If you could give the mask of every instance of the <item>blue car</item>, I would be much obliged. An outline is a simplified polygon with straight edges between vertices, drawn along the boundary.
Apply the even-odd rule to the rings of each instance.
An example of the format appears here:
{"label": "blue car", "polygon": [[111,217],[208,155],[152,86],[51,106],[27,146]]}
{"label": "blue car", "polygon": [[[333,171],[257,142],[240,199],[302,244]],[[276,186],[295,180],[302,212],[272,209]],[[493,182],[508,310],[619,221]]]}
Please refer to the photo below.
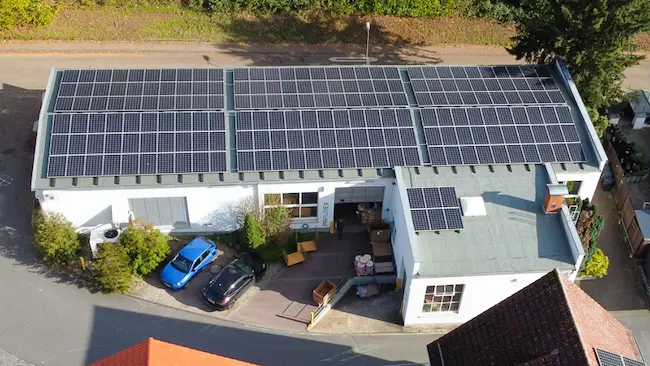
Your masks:
{"label": "blue car", "polygon": [[177,290],[187,286],[191,279],[195,276],[218,256],[219,252],[214,242],[208,239],[201,237],[197,237],[185,246],[164,268],[161,275],[161,281],[167,287],[173,290]]}

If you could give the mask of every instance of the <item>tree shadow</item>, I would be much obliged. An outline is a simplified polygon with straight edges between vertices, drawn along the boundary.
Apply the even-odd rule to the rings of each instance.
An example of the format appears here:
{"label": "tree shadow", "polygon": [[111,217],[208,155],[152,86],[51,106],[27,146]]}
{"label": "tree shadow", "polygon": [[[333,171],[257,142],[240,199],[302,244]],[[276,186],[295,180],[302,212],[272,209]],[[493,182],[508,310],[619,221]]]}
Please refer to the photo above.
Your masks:
{"label": "tree shadow", "polygon": [[[244,53],[252,59],[252,66],[280,66],[338,64],[364,64],[367,33],[365,27],[366,19],[358,16],[342,17],[333,14],[314,13],[300,16],[237,17],[231,21],[220,25],[222,31],[231,39],[240,42],[239,46],[224,46],[229,53]],[[417,48],[425,43],[413,42],[401,36],[392,33],[380,25],[372,24],[369,37],[369,58],[376,63],[387,64],[401,64],[420,63],[436,64],[443,61],[432,52]],[[329,45],[328,50],[332,57],[353,57],[357,60],[333,60],[323,57],[322,53],[316,55],[317,49],[308,45]],[[265,50],[265,45],[289,43],[279,54],[271,49]],[[215,66],[208,55],[203,55],[203,59],[210,65]],[[223,50],[224,45],[214,45]]]}

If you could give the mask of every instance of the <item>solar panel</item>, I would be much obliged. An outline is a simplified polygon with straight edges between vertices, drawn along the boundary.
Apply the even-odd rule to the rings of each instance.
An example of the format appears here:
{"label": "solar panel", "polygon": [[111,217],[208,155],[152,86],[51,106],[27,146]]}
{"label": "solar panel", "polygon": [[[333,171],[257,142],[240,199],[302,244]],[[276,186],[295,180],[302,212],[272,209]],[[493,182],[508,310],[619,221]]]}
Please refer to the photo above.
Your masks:
{"label": "solar panel", "polygon": [[[249,152],[249,154],[237,154],[247,159],[244,165],[238,164],[238,171],[249,171],[363,168],[371,167],[384,168],[399,166],[420,166],[421,162],[418,144],[410,113],[394,109],[356,109],[348,110],[255,111],[241,111],[237,113],[236,130],[236,146],[238,152]],[[282,154],[271,154],[270,165],[266,160],[267,150]]]}
{"label": "solar panel", "polygon": [[55,114],[51,120],[53,125],[50,140],[48,164],[46,174],[47,178],[62,177],[164,174],[181,173],[202,173],[226,171],[226,155],[225,117],[224,112],[206,112],[105,113],[65,113]]}
{"label": "solar panel", "polygon": [[407,68],[407,72],[415,93],[415,98],[418,106],[463,105],[515,105],[538,104],[564,104],[566,101],[550,73],[546,65],[524,65],[522,66],[492,67],[474,67],[420,66]]}
{"label": "solar panel", "polygon": [[640,361],[634,360],[624,356],[596,348],[594,348],[597,358],[598,362],[600,366],[645,366],[645,363]]}
{"label": "solar panel", "polygon": [[376,107],[407,106],[408,102],[398,69],[394,67],[384,66],[377,67],[357,66],[348,67],[307,67],[285,68],[240,68],[234,70],[235,109],[304,108]]}
{"label": "solar panel", "polygon": [[118,111],[131,110],[135,111],[152,110],[203,110],[224,108],[224,70],[215,69],[141,70],[66,70],[60,72],[60,84],[55,99],[54,112],[77,111]]}
{"label": "solar panel", "polygon": [[[493,107],[480,107],[428,108],[419,110],[424,130],[424,137],[429,150],[430,165],[516,164],[548,162],[584,162],[585,157],[580,144],[580,138],[575,124],[567,107],[563,106],[541,107]],[[430,149],[434,147],[441,147],[441,149]],[[553,145],[539,146],[551,143]]]}
{"label": "solar panel", "polygon": [[414,227],[416,231],[458,230],[463,228],[462,215],[455,189],[454,187],[428,187],[424,188],[407,188],[407,195]]}

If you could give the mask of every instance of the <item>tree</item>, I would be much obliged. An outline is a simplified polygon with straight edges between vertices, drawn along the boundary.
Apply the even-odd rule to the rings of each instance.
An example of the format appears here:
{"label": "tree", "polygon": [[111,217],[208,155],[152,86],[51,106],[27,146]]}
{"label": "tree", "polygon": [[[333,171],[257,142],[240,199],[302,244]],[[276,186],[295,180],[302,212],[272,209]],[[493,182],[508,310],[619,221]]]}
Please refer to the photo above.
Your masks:
{"label": "tree", "polygon": [[588,106],[587,110],[590,118],[598,136],[598,137],[602,138],[607,130],[609,126],[609,120],[607,116],[601,114],[596,110]]}
{"label": "tree", "polygon": [[584,269],[581,273],[581,276],[591,276],[601,278],[608,274],[607,273],[609,264],[609,260],[607,256],[605,256],[601,249],[596,249],[591,259],[586,264]]}
{"label": "tree", "polygon": [[650,0],[584,0],[564,1],[542,0],[520,0],[521,11],[516,14],[517,35],[511,39],[515,44],[508,49],[510,53],[521,59],[536,63],[547,63],[558,57],[564,59],[586,105],[598,111],[608,106],[614,101],[624,99],[624,93],[621,87],[624,69],[637,64],[644,57],[631,53],[636,49],[634,39],[636,35],[650,28]]}
{"label": "tree", "polygon": [[104,243],[99,247],[97,260],[94,263],[92,268],[93,274],[93,279],[97,287],[104,292],[110,293],[117,292],[122,293],[128,291],[132,283],[132,279],[130,259],[126,249],[122,245],[118,244]]}
{"label": "tree", "polygon": [[34,242],[42,254],[45,262],[51,265],[58,266],[64,266],[69,264],[75,260],[81,249],[81,245],[77,234],[72,224],[63,215],[56,213],[46,213],[40,210],[36,213]]}
{"label": "tree", "polygon": [[244,239],[245,244],[249,249],[254,250],[261,246],[265,243],[265,239],[259,222],[255,216],[251,213],[247,213],[244,217],[243,231]]}
{"label": "tree", "polygon": [[130,222],[128,227],[121,235],[119,240],[120,244],[124,247],[131,261],[132,273],[137,276],[142,276],[146,275],[158,267],[159,264],[166,259],[171,250],[168,241],[174,239],[163,234],[158,230],[154,228],[152,224],[146,223],[140,220],[135,220]]}

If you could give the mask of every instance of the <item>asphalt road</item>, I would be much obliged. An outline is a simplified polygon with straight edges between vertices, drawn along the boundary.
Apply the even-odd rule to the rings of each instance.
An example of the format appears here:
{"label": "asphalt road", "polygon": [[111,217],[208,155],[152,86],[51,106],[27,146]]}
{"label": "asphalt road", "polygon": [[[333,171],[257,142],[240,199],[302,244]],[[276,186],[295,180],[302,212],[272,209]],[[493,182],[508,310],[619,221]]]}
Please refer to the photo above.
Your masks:
{"label": "asphalt road", "polygon": [[[0,348],[11,354],[0,353],[0,363],[11,362],[12,355],[34,364],[71,366],[87,364],[151,337],[226,356],[264,365],[306,365],[340,363],[359,365],[400,365],[427,362],[425,345],[435,339],[434,335],[408,334],[395,336],[367,335],[325,336],[281,333],[251,328],[151,304],[127,297],[92,294],[42,268],[37,262],[28,236],[33,195],[29,190],[31,163],[30,128],[38,116],[41,95],[51,68],[120,67],[208,67],[212,65],[274,65],[331,64],[330,58],[350,54],[346,49],[330,49],[317,53],[310,49],[293,49],[290,53],[246,48],[222,50],[207,45],[197,48],[170,48],[159,54],[144,53],[114,54],[46,54],[36,53],[12,54],[7,52],[31,50],[25,48],[13,49],[0,45],[0,167],[0,278],[2,282],[0,294]],[[479,49],[422,49],[379,52],[375,54],[380,63],[413,62],[472,64],[494,64],[513,63],[513,59],[502,51]],[[650,63],[645,63],[629,72],[627,85],[635,87],[650,87]],[[93,45],[71,45],[73,51],[83,51]],[[142,51],[151,52],[157,51],[150,48]]]}

